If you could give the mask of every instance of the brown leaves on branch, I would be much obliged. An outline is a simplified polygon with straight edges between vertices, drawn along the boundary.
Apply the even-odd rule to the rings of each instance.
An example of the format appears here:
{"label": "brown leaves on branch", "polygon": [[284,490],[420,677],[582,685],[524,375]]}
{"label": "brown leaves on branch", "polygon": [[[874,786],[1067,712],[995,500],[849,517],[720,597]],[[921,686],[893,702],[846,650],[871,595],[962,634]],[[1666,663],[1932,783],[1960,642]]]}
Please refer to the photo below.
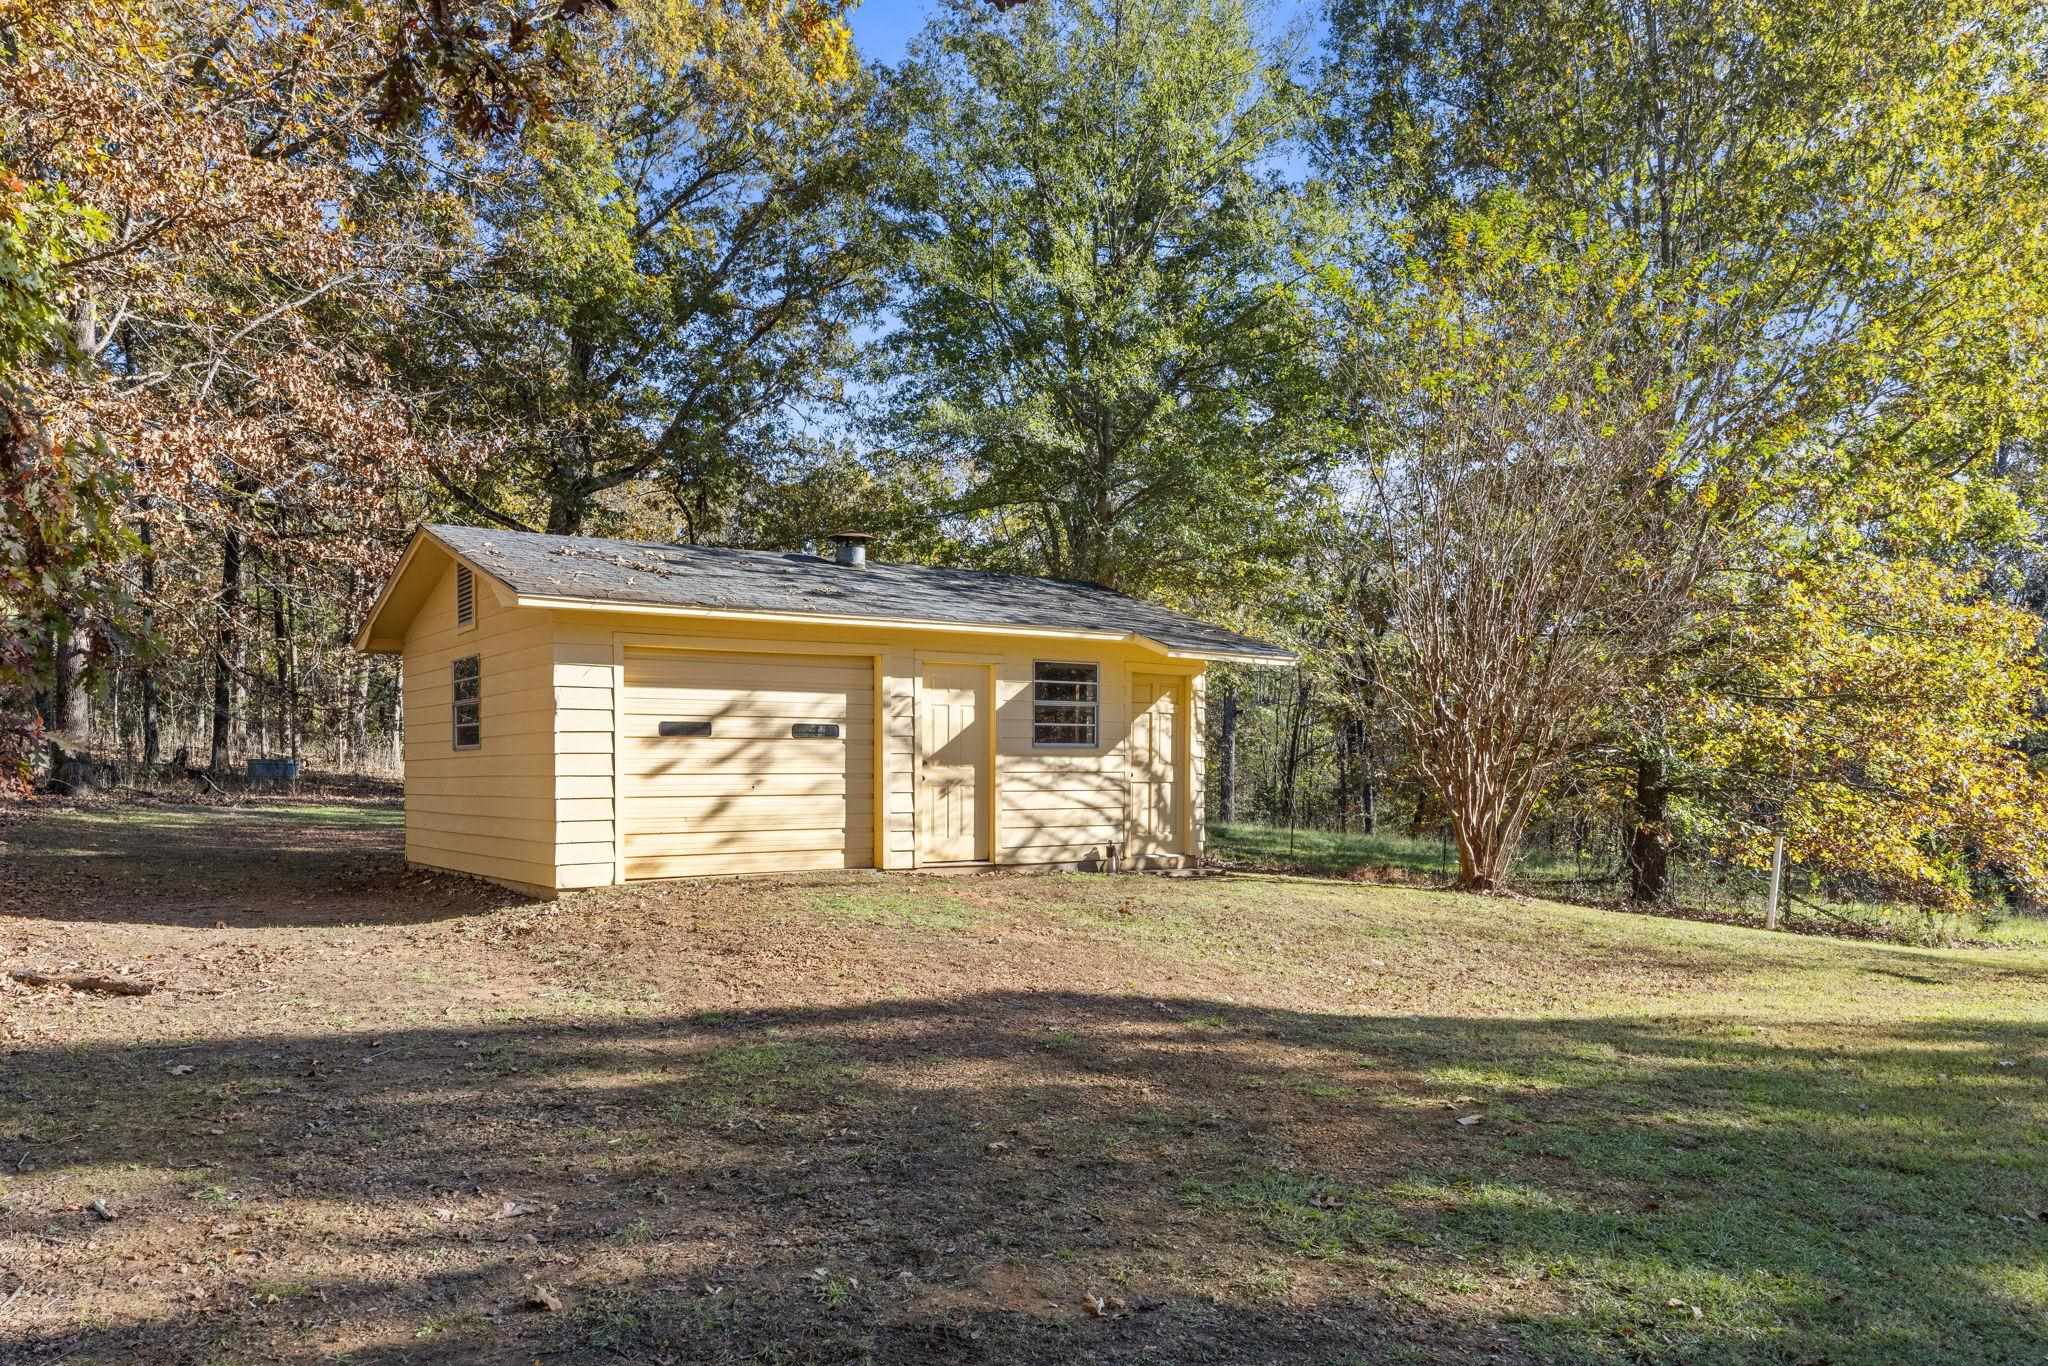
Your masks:
{"label": "brown leaves on branch", "polygon": [[[362,168],[390,148],[370,122],[368,30],[325,0],[292,0],[258,14],[215,0],[122,0],[82,7],[0,0],[0,18],[18,58],[0,67],[0,143],[23,182],[56,188],[94,228],[94,240],[70,252],[44,293],[60,324],[44,345],[62,363],[24,366],[11,375],[13,406],[32,415],[49,446],[72,456],[67,488],[117,490],[109,515],[151,536],[151,582],[130,534],[123,550],[69,528],[61,536],[84,558],[83,578],[132,600],[120,611],[97,611],[93,593],[68,593],[62,612],[70,627],[116,643],[127,657],[145,629],[164,660],[203,658],[223,637],[220,542],[238,537],[270,602],[328,598],[345,613],[381,571],[419,504],[411,492],[425,454],[417,406],[375,358],[375,339],[407,276],[435,245]],[[46,628],[39,616],[9,630],[10,642]],[[342,631],[327,627],[315,648],[340,649]]]}
{"label": "brown leaves on branch", "polygon": [[552,83],[567,71],[586,18],[618,11],[615,0],[545,0],[539,4],[504,3],[499,0],[434,0],[424,5],[393,6],[382,35],[382,63],[367,80],[375,96],[374,121],[385,127],[408,125],[437,109],[462,134],[476,139],[511,135],[528,120],[546,120],[553,112]]}

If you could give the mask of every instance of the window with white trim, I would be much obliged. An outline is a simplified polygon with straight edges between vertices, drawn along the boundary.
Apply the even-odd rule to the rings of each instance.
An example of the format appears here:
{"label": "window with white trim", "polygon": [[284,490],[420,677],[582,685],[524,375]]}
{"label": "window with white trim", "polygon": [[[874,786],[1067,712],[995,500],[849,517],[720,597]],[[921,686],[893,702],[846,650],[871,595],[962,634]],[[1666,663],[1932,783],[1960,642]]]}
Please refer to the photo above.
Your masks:
{"label": "window with white trim", "polygon": [[1096,748],[1099,742],[1099,665],[1090,663],[1037,662],[1034,666],[1033,717],[1033,747],[1074,748]]}
{"label": "window with white trim", "polygon": [[467,567],[458,565],[456,571],[455,597],[458,627],[474,626],[475,621],[475,589],[473,571]]}
{"label": "window with white trim", "polygon": [[481,692],[480,655],[455,659],[452,664],[453,699],[452,703],[453,747],[460,750],[481,748]]}

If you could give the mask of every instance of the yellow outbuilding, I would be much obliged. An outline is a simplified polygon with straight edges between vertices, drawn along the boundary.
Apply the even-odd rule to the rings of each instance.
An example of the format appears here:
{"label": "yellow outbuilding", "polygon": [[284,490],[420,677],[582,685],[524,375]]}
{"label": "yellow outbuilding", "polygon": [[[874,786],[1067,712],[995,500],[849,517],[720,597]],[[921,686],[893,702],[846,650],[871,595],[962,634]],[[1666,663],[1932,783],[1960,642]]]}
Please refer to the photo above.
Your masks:
{"label": "yellow outbuilding", "polygon": [[358,649],[403,656],[406,857],[418,865],[475,874],[539,895],[633,880],[826,869],[1049,865],[1088,868],[1172,866],[1200,854],[1203,837],[1202,673],[1211,660],[1290,664],[1288,652],[1088,583],[867,561],[864,536],[843,534],[833,555],[789,554],[433,525],[420,527],[356,639]]}

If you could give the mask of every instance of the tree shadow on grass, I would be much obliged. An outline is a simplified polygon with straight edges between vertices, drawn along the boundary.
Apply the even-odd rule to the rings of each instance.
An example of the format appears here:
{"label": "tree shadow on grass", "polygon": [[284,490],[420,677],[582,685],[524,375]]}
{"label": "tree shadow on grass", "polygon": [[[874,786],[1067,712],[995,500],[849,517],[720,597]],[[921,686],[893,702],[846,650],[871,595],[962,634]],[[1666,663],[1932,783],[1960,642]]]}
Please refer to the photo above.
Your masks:
{"label": "tree shadow on grass", "polygon": [[1954,1363],[2039,1359],[2047,1199],[2039,1141],[2048,1030],[2008,1025],[1913,1026],[1837,1040],[1819,1023],[1788,1045],[1734,1022],[1354,1016],[1082,993],[996,992],[825,1009],[543,1024],[424,1026],[379,1034],[251,1035],[157,1045],[16,1049],[0,1062],[0,1299],[22,1290],[0,1322],[0,1361],[712,1362],[1795,1361]]}
{"label": "tree shadow on grass", "polygon": [[406,868],[401,810],[394,806],[311,806],[233,807],[141,805],[43,813],[0,830],[7,877],[0,880],[0,914],[70,924],[147,924],[173,927],[314,928],[360,923],[417,924],[470,915],[528,900],[483,881]]}

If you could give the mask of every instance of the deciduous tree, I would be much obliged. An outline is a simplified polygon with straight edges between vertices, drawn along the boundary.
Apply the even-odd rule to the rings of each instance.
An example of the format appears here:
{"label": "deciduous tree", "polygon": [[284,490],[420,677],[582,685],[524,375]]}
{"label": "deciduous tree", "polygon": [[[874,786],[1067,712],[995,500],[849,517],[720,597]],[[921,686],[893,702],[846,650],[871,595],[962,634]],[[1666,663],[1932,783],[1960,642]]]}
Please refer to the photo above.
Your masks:
{"label": "deciduous tree", "polygon": [[1679,805],[1699,833],[1742,864],[1767,868],[1775,833],[1785,835],[1789,858],[1812,871],[1890,895],[1955,910],[1971,898],[1973,874],[1988,874],[2037,899],[2048,869],[2048,787],[2020,743],[2037,725],[2045,682],[2038,656],[2039,617],[1992,600],[1980,574],[1859,552],[1793,561],[1778,575],[1748,581],[1718,621],[1727,638],[1711,656],[1716,673],[1672,698],[1672,744],[1686,766]]}
{"label": "deciduous tree", "polygon": [[[105,228],[100,240],[60,264],[70,364],[32,370],[26,396],[55,438],[129,490],[122,523],[150,529],[147,559],[102,563],[101,574],[129,583],[163,563],[182,563],[185,572],[154,575],[150,627],[211,641],[214,765],[223,767],[240,718],[235,698],[247,688],[244,572],[294,558],[304,566],[376,554],[405,509],[398,492],[417,452],[406,403],[363,347],[362,328],[414,244],[361,231],[354,213],[368,184],[355,161],[368,148],[362,53],[348,24],[313,2],[256,13],[206,0],[132,0],[114,5],[55,7],[6,3],[0,15],[10,49],[0,68],[0,155],[28,183],[62,190]],[[181,592],[210,576],[219,585],[209,605]]]}
{"label": "deciduous tree", "polygon": [[1513,194],[1499,193],[1436,222],[1440,246],[1408,258],[1392,287],[1352,298],[1350,371],[1356,376],[1355,435],[1370,492],[1357,542],[1387,596],[1390,633],[1382,652],[1371,639],[1376,622],[1355,617],[1354,659],[1377,665],[1385,695],[1401,718],[1414,763],[1442,799],[1458,846],[1460,886],[1498,889],[1537,799],[1578,747],[1590,741],[1615,698],[1648,678],[1695,611],[1695,588],[1715,567],[1716,543],[1696,501],[1645,496],[1670,474],[1669,393],[1651,376],[1616,364],[1616,332],[1636,325],[1631,306],[1646,262],[1626,239],[1569,257],[1559,256],[1539,210]]}
{"label": "deciduous tree", "polygon": [[57,187],[32,185],[10,175],[0,175],[0,791],[26,781],[28,753],[41,732],[31,699],[37,684],[36,638],[51,620],[95,626],[114,616],[122,598],[119,582],[105,568],[127,549],[119,519],[122,492],[117,474],[89,438],[66,438],[52,431],[40,406],[39,374],[77,363],[67,323],[73,295],[67,269],[106,239],[105,220]]}
{"label": "deciduous tree", "polygon": [[[2004,494],[1985,483],[2001,450],[2041,430],[2044,294],[2048,287],[2048,180],[2040,134],[2048,108],[2040,61],[2048,17],[2038,4],[1940,0],[1847,7],[1818,0],[1650,0],[1576,5],[1550,0],[1341,0],[1334,10],[1323,165],[1346,198],[1405,222],[1443,221],[1438,210],[1509,186],[1546,207],[1562,253],[1603,235],[1633,241],[1646,264],[1631,328],[1615,334],[1616,359],[1665,388],[1675,478],[1651,490],[1658,499],[1709,499],[1725,527],[1750,529],[1768,554],[1829,553],[1882,529],[1894,546]],[[1631,765],[1635,810],[1634,895],[1662,895],[1671,756],[1662,716],[1639,714]]]}
{"label": "deciduous tree", "polygon": [[527,128],[515,145],[479,144],[452,161],[412,167],[451,212],[446,268],[409,292],[409,316],[389,344],[394,363],[431,396],[430,420],[473,435],[490,457],[472,469],[442,469],[444,487],[473,517],[560,533],[584,530],[607,494],[641,482],[674,492],[695,535],[720,540],[737,491],[748,484],[755,451],[781,444],[792,406],[831,397],[852,325],[877,304],[878,229],[864,176],[865,86],[848,71],[817,58],[801,7],[774,6],[781,62],[807,74],[805,87],[764,105],[729,72],[700,63],[694,0],[635,0],[599,24],[582,69],[547,124]]}
{"label": "deciduous tree", "polygon": [[1291,246],[1300,242],[1301,207],[1272,164],[1298,126],[1301,110],[1271,56],[1261,51],[1241,0],[1045,0],[1001,15],[976,7],[942,14],[918,41],[891,97],[907,151],[892,193],[912,243],[903,271],[901,322],[882,351],[894,383],[889,428],[899,448],[946,461],[956,483],[951,510],[974,519],[999,563],[1138,590],[1164,585],[1184,591],[1239,573],[1273,534],[1324,438],[1317,336]]}

